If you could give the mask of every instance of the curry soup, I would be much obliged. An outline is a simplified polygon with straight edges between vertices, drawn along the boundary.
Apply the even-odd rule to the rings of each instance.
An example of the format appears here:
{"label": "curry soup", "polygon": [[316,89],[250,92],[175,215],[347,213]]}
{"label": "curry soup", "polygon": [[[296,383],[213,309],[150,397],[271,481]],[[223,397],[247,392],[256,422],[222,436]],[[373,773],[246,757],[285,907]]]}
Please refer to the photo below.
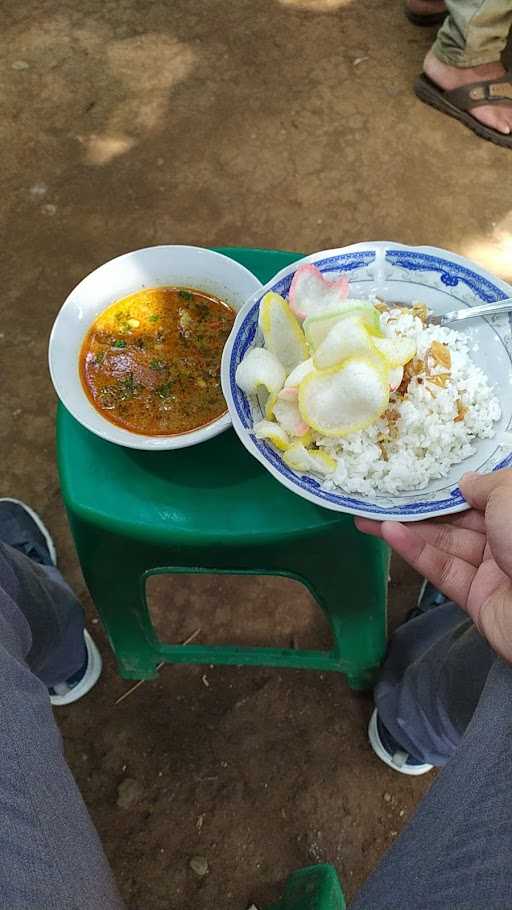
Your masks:
{"label": "curry soup", "polygon": [[162,287],[140,291],[114,303],[98,316],[89,331],[82,346],[80,357],[80,373],[83,386],[92,404],[106,419],[130,431],[147,435],[173,435],[187,432],[206,425],[225,413],[226,407],[220,384],[220,367],[222,351],[235,319],[235,312],[219,299],[189,288]]}

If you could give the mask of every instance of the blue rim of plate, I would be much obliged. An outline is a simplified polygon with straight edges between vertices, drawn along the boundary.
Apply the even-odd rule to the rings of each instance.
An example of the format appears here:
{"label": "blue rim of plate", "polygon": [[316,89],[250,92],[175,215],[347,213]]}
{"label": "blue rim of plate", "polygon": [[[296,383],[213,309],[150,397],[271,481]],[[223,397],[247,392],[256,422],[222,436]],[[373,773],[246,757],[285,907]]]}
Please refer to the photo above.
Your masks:
{"label": "blue rim of plate", "polygon": [[[380,506],[366,499],[361,499],[345,494],[323,489],[321,482],[309,475],[300,475],[288,468],[276,450],[264,440],[257,439],[252,432],[253,419],[249,400],[235,382],[236,368],[253,342],[256,334],[261,294],[237,328],[230,355],[229,370],[229,384],[232,402],[240,423],[249,434],[251,442],[261,455],[263,463],[268,462],[276,474],[282,476],[292,487],[312,495],[326,506],[355,513],[371,514],[377,519],[391,516],[412,518],[434,513],[440,514],[465,509],[467,505],[458,487],[454,485],[448,497],[442,500],[420,500],[408,504]],[[447,260],[419,250],[393,247],[385,250],[385,258],[388,263],[411,271],[433,271],[439,273],[441,282],[448,288],[454,288],[462,281],[484,304],[506,299],[507,295],[501,287],[457,261]],[[376,250],[358,250],[353,252],[337,254],[314,262],[321,272],[349,271],[370,265],[376,260]],[[272,286],[272,290],[285,297],[288,295],[295,268],[299,265],[300,261],[293,264],[293,271],[274,282],[270,280],[264,289],[263,294]],[[495,471],[512,465],[511,452],[491,470]]]}

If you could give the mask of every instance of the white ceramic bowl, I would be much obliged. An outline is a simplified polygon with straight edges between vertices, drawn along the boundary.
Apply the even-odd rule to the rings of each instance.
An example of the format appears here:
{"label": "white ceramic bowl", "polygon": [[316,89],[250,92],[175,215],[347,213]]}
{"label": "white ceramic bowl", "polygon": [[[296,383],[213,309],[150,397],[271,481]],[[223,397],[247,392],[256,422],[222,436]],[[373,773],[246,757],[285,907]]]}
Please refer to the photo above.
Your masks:
{"label": "white ceramic bowl", "polygon": [[[472,352],[473,359],[487,374],[501,403],[502,416],[493,439],[475,441],[475,453],[463,462],[453,466],[447,477],[431,481],[425,488],[396,495],[365,496],[324,489],[316,476],[296,473],[285,465],[279,453],[267,442],[256,439],[252,432],[253,423],[263,417],[260,407],[239,389],[235,381],[236,368],[248,349],[262,341],[257,322],[260,299],[270,289],[286,296],[299,261],[280,272],[248,301],[238,315],[224,351],[222,366],[223,391],[231,413],[234,428],[246,447],[278,481],[297,494],[318,505],[334,510],[373,518],[411,521],[440,516],[467,508],[457,484],[466,471],[488,472],[512,465],[512,342],[510,313],[485,319],[479,318],[458,326],[459,330],[472,333],[478,348]],[[447,251],[426,247],[408,247],[392,243],[373,242],[312,254],[299,262],[314,262],[321,271],[331,278],[346,272],[350,278],[350,297],[366,297],[374,291],[384,300],[411,303],[416,300],[426,303],[433,312],[443,312],[512,297],[512,288],[465,259]]]}
{"label": "white ceramic bowl", "polygon": [[170,436],[149,436],[133,433],[109,422],[93,407],[83,389],[79,373],[79,354],[85,335],[98,314],[116,300],[145,288],[164,286],[188,286],[216,295],[238,311],[250,295],[261,287],[261,283],[248,269],[222,254],[198,247],[174,245],[162,245],[134,251],[120,256],[99,267],[80,282],[68,296],[56,318],[49,340],[49,365],[51,377],[58,396],[69,412],[87,429],[108,441],[134,449],[159,450],[182,448],[202,442],[218,434],[231,425],[231,419],[228,412],[208,425],[188,433]]}

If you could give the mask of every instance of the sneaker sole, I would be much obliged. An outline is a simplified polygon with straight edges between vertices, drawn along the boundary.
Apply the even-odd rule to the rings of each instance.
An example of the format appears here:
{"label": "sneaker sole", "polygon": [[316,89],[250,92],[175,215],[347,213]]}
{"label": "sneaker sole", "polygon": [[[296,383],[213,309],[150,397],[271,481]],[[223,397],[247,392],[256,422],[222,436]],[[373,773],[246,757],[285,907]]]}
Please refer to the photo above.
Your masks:
{"label": "sneaker sole", "polygon": [[55,706],[63,706],[75,702],[86,695],[96,684],[102,672],[102,659],[99,651],[94,641],[88,632],[84,629],[84,638],[87,652],[88,664],[87,669],[82,680],[67,693],[62,695],[50,695],[51,704]]}
{"label": "sneaker sole", "polygon": [[57,566],[57,555],[56,548],[50,533],[40,517],[32,508],[22,501],[14,498],[6,497],[0,498],[0,502],[9,502],[17,504],[25,510],[30,516],[44,537],[53,565]]}
{"label": "sneaker sole", "polygon": [[393,770],[402,774],[410,776],[419,776],[431,771],[434,766],[430,764],[425,764],[407,767],[406,765],[400,767],[393,762],[393,758],[390,754],[384,747],[379,736],[377,724],[377,709],[374,709],[368,727],[368,736],[370,744],[374,752],[380,760]]}

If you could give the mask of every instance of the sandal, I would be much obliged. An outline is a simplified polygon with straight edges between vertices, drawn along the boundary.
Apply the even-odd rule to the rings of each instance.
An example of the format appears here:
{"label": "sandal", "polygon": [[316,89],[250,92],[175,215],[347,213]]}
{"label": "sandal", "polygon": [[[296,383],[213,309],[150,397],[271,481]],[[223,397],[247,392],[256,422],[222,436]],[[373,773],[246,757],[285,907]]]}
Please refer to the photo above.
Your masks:
{"label": "sandal", "polygon": [[413,11],[405,4],[405,14],[408,20],[414,25],[422,27],[434,27],[442,24],[442,23],[448,14],[447,10],[439,13],[421,14]]}
{"label": "sandal", "polygon": [[512,148],[512,134],[505,134],[483,124],[470,114],[468,109],[488,105],[496,105],[506,102],[512,103],[512,71],[499,78],[471,83],[452,90],[444,91],[423,72],[417,79],[414,88],[416,94],[421,100],[442,112],[455,118],[464,124],[478,135],[502,147]]}

